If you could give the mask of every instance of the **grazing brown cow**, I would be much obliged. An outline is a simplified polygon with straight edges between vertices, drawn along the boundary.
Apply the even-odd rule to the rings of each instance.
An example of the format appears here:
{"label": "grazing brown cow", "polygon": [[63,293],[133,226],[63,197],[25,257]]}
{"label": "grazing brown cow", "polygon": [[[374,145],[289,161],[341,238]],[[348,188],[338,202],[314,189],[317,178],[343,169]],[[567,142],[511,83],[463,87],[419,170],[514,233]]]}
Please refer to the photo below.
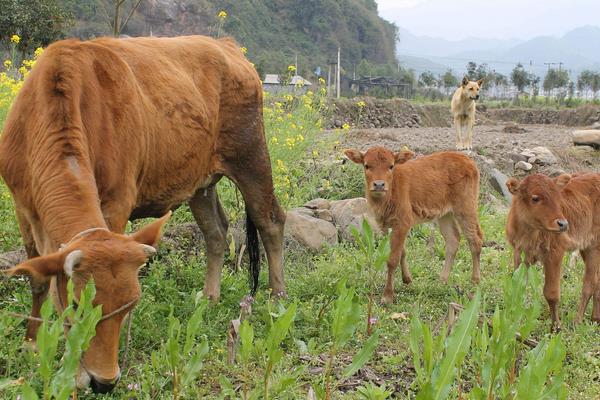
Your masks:
{"label": "grazing brown cow", "polygon": [[459,224],[469,243],[473,261],[472,281],[478,283],[480,278],[480,255],[483,239],[477,216],[479,188],[479,172],[474,162],[465,155],[454,152],[441,152],[411,160],[415,154],[409,150],[396,153],[382,147],[372,147],[365,153],[355,150],[346,150],[345,154],[353,162],[364,165],[366,184],[366,198],[382,229],[392,229],[391,252],[388,262],[388,275],[383,297],[383,303],[393,303],[394,289],[393,281],[395,268],[400,260],[403,282],[409,284],[412,280],[406,261],[404,246],[406,237],[411,227],[425,221],[437,220],[442,235],[446,244],[446,255],[444,267],[440,275],[442,281],[447,282],[460,241]]}
{"label": "grazing brown cow", "polygon": [[[123,236],[128,219],[160,217],[187,201],[208,245],[205,292],[209,298],[218,299],[220,292],[220,276],[226,245],[227,220],[218,198],[215,185],[224,175],[236,183],[244,198],[248,215],[249,250],[255,290],[258,277],[258,237],[254,224],[258,227],[267,255],[270,269],[269,282],[274,294],[284,294],[282,244],[285,216],[274,195],[269,157],[265,140],[262,113],[262,86],[256,71],[232,40],[190,36],[174,38],[99,39],[85,42],[70,40],[57,42],[46,49],[26,80],[10,111],[0,143],[0,173],[13,194],[19,223],[30,260],[12,269],[12,274],[27,274],[32,278],[33,316],[39,316],[40,306],[50,286],[54,292],[59,288],[57,306],[65,305],[67,275],[72,274],[77,294],[88,277],[93,276],[97,289],[95,304],[102,304],[104,316],[139,297],[138,269],[153,252],[166,217],[130,236]],[[119,328],[128,309],[99,323],[89,349],[82,358],[78,383],[81,388],[90,382],[96,391],[109,391],[119,378],[118,355]],[[35,339],[37,324],[30,321],[27,333],[29,339]]]}
{"label": "grazing brown cow", "polygon": [[600,286],[598,282],[600,271],[600,174],[579,174],[573,177],[566,174],[553,179],[541,174],[533,174],[520,181],[514,178],[507,181],[506,185],[513,195],[512,205],[508,217],[506,229],[507,238],[514,251],[514,264],[516,269],[521,264],[521,252],[525,255],[524,264],[531,265],[538,261],[543,264],[545,277],[544,295],[549,305],[553,329],[560,329],[559,311],[561,264],[566,251],[579,250],[585,264],[585,269],[581,299],[575,322],[581,322],[590,297],[594,296],[592,319],[600,323]]}

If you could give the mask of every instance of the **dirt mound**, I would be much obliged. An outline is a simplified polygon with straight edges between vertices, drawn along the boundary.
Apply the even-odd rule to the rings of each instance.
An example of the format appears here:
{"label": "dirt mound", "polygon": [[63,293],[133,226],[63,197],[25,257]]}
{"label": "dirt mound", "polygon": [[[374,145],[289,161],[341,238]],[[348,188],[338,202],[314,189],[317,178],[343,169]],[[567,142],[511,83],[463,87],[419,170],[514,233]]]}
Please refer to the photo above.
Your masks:
{"label": "dirt mound", "polygon": [[521,124],[545,124],[569,126],[590,126],[596,122],[600,121],[600,107],[596,106],[587,105],[571,109],[515,109],[511,108],[501,109],[492,109],[488,108],[484,115],[491,120],[507,122],[513,122]]}
{"label": "dirt mound", "polygon": [[[328,124],[328,128],[341,128],[345,123],[354,128],[368,129],[373,128],[408,128],[431,127],[452,127],[452,119],[449,104],[416,104],[404,99],[380,99],[365,97],[361,98],[332,100],[331,104],[332,116]],[[586,105],[571,109],[529,108],[489,108],[483,103],[477,105],[477,123],[489,125],[498,122],[505,123],[574,126],[580,127],[591,126],[600,121],[600,106]]]}

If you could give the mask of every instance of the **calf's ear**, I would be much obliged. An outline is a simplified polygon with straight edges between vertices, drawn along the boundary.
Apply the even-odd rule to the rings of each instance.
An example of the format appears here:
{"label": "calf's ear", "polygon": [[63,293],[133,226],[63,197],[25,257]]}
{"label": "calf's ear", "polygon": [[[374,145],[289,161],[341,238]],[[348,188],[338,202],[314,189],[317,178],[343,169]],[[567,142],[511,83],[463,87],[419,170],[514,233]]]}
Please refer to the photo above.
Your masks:
{"label": "calf's ear", "polygon": [[395,162],[395,164],[401,164],[415,157],[415,153],[409,150],[403,150],[394,154]]}
{"label": "calf's ear", "polygon": [[141,244],[149,246],[156,247],[161,238],[162,234],[162,229],[173,213],[170,211],[162,217],[151,223],[145,226],[136,232],[131,235],[134,240]]}
{"label": "calf's ear", "polygon": [[559,188],[561,189],[569,183],[572,177],[570,174],[562,174],[553,179],[555,180],[554,181]]}
{"label": "calf's ear", "polygon": [[520,181],[519,180],[515,178],[511,178],[506,182],[506,186],[508,189],[510,193],[514,195],[518,190],[520,185]]}
{"label": "calf's ear", "polygon": [[361,152],[357,150],[353,149],[348,149],[344,151],[344,153],[348,158],[349,159],[355,163],[359,164],[363,164],[364,162],[364,154]]}

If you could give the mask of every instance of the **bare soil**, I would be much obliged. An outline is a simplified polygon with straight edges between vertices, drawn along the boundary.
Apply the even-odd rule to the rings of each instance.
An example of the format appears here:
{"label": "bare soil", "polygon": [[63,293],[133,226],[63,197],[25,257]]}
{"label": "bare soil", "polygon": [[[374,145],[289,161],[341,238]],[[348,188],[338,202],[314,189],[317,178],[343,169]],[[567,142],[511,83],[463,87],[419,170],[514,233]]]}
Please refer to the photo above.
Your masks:
{"label": "bare soil", "polygon": [[[600,152],[586,146],[582,147],[573,145],[571,133],[576,128],[556,125],[531,125],[521,124],[517,126],[525,130],[521,133],[507,133],[503,131],[507,124],[514,125],[514,123],[499,123],[475,126],[474,131],[474,153],[494,161],[495,167],[508,174],[513,174],[512,163],[508,156],[515,149],[519,150],[541,146],[549,148],[559,159],[559,165],[533,169],[540,172],[550,173],[554,170],[562,169],[567,172],[572,172],[582,170],[591,170],[600,171]],[[355,129],[348,132],[342,139],[342,146],[364,149],[377,145],[383,146],[393,149],[399,149],[405,146],[418,153],[426,154],[437,151],[454,150],[455,146],[455,130],[451,127],[421,127],[411,128]]]}

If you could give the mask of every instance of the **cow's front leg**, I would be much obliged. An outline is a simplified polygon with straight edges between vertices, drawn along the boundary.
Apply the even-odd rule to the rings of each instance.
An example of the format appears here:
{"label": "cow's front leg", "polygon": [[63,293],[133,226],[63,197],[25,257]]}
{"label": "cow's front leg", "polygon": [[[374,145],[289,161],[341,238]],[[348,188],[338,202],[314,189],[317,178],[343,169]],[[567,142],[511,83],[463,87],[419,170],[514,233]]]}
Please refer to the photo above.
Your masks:
{"label": "cow's front leg", "polygon": [[561,330],[561,325],[558,306],[560,298],[560,286],[561,266],[562,256],[565,253],[561,253],[559,257],[557,254],[551,254],[544,262],[544,270],[545,280],[543,292],[549,306],[551,321],[552,319],[551,331],[557,332]]}

